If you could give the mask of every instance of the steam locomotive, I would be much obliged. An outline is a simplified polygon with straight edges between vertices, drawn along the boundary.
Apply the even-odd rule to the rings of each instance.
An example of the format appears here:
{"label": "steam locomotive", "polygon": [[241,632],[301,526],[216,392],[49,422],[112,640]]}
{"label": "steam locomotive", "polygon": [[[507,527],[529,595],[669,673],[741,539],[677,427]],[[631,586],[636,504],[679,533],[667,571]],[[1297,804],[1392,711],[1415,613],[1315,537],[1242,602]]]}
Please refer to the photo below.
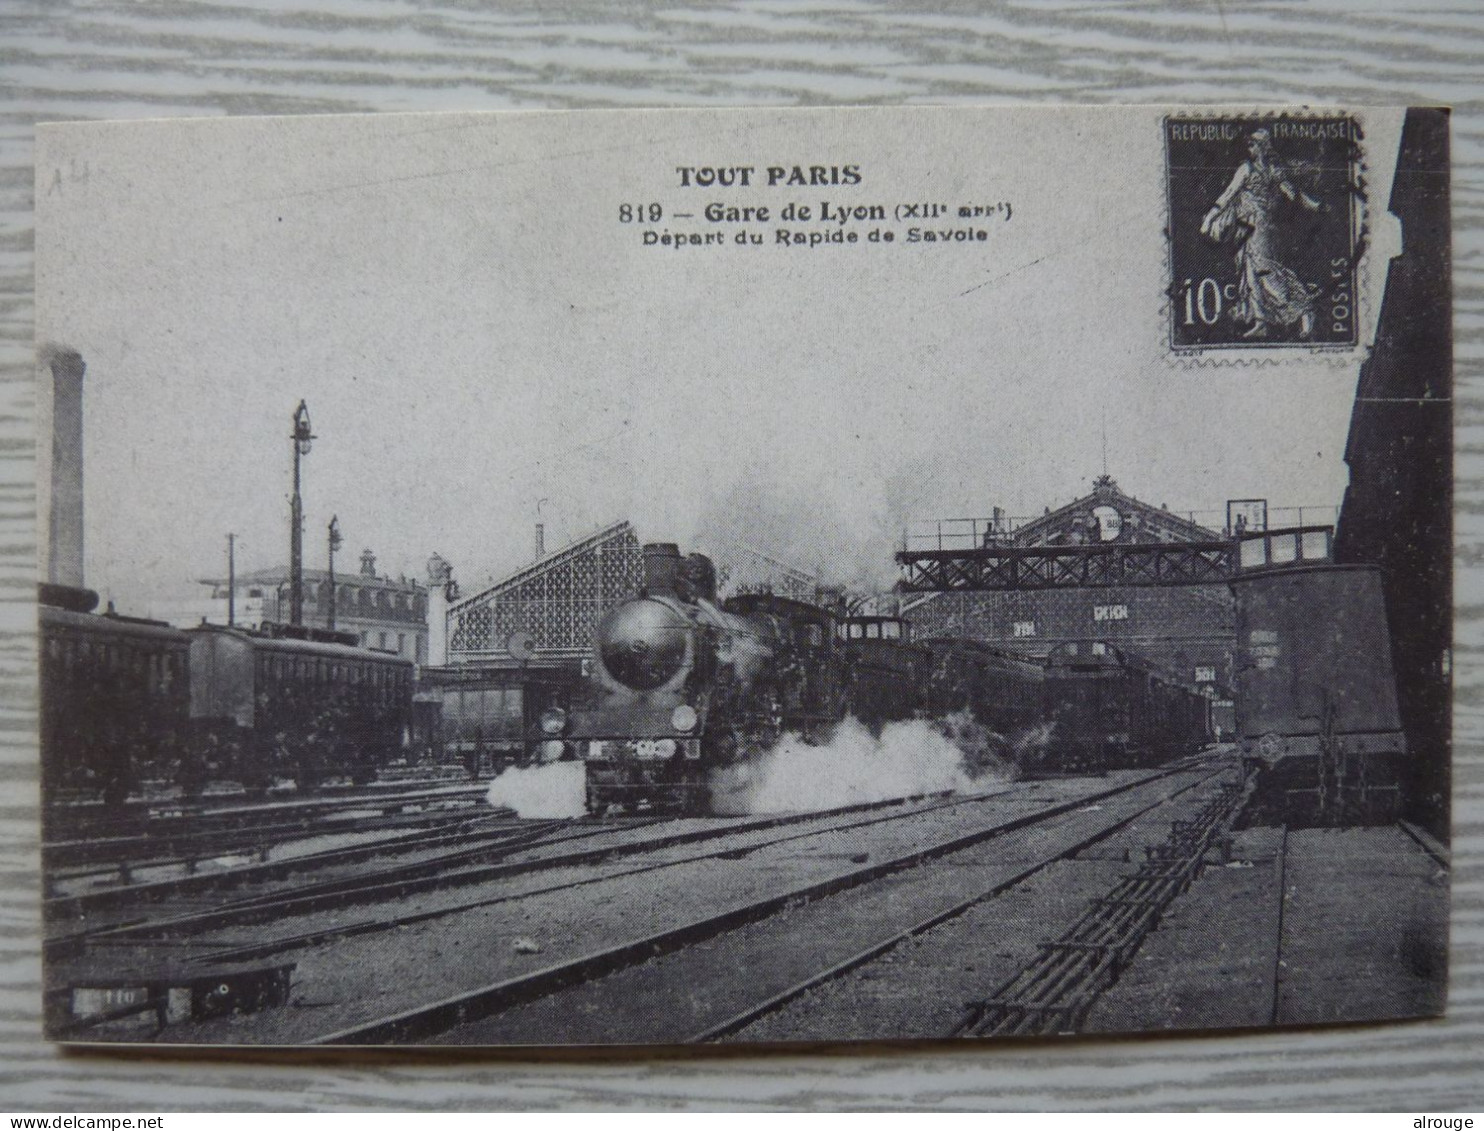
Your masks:
{"label": "steam locomotive", "polygon": [[[590,699],[570,716],[556,708],[542,716],[541,726],[553,754],[572,744],[586,765],[587,808],[600,813],[613,804],[699,811],[709,807],[707,772],[772,747],[787,730],[822,741],[849,709],[860,708],[867,722],[899,713],[897,683],[911,672],[909,656],[862,654],[854,664],[841,663],[835,652],[837,616],[828,609],[770,595],[738,596],[718,607],[714,566],[701,554],[682,560],[673,543],[645,546],[645,587],[639,596],[610,610],[597,627]],[[873,625],[877,640],[885,631],[901,635],[902,625]]]}
{"label": "steam locomotive", "polygon": [[409,720],[412,690],[412,663],[395,656],[356,647],[352,636],[270,625],[258,633],[207,625],[183,630],[158,621],[91,611],[97,595],[85,590],[43,584],[40,598],[40,738],[45,796],[122,801],[147,781],[178,786],[190,797],[214,782],[234,781],[249,791],[263,791],[276,779],[292,778],[302,790],[341,776],[367,782],[402,749]]}
{"label": "steam locomotive", "polygon": [[[588,697],[571,712],[552,708],[540,720],[547,760],[572,750],[585,764],[588,809],[597,814],[615,806],[700,812],[709,809],[712,772],[770,749],[788,732],[814,743],[825,741],[848,714],[877,731],[889,721],[967,714],[988,739],[977,749],[980,759],[1019,759],[1014,740],[1047,717],[1047,670],[1037,663],[972,641],[949,639],[912,642],[910,622],[892,616],[861,616],[768,594],[739,595],[717,604],[714,567],[702,554],[682,559],[675,544],[645,546],[645,590],[608,613],[598,625]],[[1139,687],[1138,718],[1151,724],[1174,701],[1194,725],[1177,740],[1199,745],[1206,733],[1193,723],[1209,719],[1208,702],[1192,689],[1172,689],[1170,703],[1149,698],[1153,680],[1126,679],[1124,691]],[[1098,730],[1097,759],[1085,759],[1092,773],[1115,764],[1101,738],[1109,720],[1105,712],[1067,725]],[[1126,757],[1130,744],[1125,733],[1115,754]],[[1127,731],[1128,707],[1118,723]]]}

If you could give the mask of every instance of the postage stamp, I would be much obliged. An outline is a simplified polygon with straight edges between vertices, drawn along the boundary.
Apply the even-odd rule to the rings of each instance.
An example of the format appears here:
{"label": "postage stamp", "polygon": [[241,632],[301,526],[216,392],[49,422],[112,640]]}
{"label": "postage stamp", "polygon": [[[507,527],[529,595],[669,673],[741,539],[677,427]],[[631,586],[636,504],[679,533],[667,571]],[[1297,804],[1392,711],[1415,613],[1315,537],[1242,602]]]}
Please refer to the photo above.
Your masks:
{"label": "postage stamp", "polygon": [[1256,114],[1225,117],[1170,116],[1164,121],[1169,243],[1169,341],[1175,351],[1311,347],[1354,347],[1358,332],[1356,283],[1363,242],[1363,189],[1359,123],[1350,115],[1303,116]]}

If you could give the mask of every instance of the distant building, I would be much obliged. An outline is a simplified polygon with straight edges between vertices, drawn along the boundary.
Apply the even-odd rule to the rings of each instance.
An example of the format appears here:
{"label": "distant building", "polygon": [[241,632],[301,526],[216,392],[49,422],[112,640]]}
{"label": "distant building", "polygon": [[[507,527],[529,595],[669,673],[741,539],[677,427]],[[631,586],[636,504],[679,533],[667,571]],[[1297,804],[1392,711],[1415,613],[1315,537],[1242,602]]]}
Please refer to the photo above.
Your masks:
{"label": "distant building", "polygon": [[[363,647],[392,652],[418,663],[426,663],[428,651],[428,591],[424,584],[414,579],[378,576],[375,555],[369,549],[362,551],[359,572],[335,572],[334,627],[339,631],[357,634]],[[290,620],[290,570],[283,566],[237,573],[235,621],[252,627],[267,621],[286,623]],[[306,568],[303,572],[304,592],[303,621],[307,626],[328,627],[330,619],[330,586],[328,570]],[[214,623],[226,623],[228,588],[227,579],[203,580],[202,584],[212,588],[199,617]]]}
{"label": "distant building", "polygon": [[[1220,690],[1231,686],[1235,629],[1233,597],[1225,584],[1214,585],[1028,589],[1012,591],[938,593],[906,598],[902,607],[918,638],[940,635],[962,635],[1043,657],[1058,641],[1094,639],[1108,640],[1137,653],[1186,680]],[[1025,523],[1010,523],[999,516],[983,525],[982,545],[1014,547],[1067,546],[1119,543],[1209,543],[1222,541],[1229,535],[1125,494],[1110,476],[1097,478],[1092,493]]]}

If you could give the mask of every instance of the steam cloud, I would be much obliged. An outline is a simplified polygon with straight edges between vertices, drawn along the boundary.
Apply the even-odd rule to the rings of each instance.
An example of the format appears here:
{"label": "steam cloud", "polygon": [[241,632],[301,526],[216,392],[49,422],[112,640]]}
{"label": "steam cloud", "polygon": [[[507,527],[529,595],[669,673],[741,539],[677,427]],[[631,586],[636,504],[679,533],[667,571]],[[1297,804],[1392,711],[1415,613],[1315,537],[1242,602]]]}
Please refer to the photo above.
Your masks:
{"label": "steam cloud", "polygon": [[[714,812],[724,815],[813,811],[929,793],[983,793],[1016,777],[1015,764],[1033,757],[1049,741],[1051,725],[1037,726],[1010,741],[985,727],[966,711],[935,721],[914,720],[887,724],[878,738],[854,717],[847,718],[824,745],[808,745],[799,735],[788,733],[775,747],[757,757],[714,771],[710,782]],[[577,818],[585,813],[585,765],[578,760],[507,769],[492,781],[486,798],[492,806],[510,807],[522,818]]]}
{"label": "steam cloud", "polygon": [[505,770],[492,781],[487,797],[491,805],[513,808],[521,818],[558,818],[583,816],[585,809],[585,789],[584,764],[578,761],[550,763],[523,768],[513,767]]}
{"label": "steam cloud", "polygon": [[991,754],[987,770],[969,771],[979,756],[970,761],[940,725],[918,720],[886,724],[879,739],[855,718],[847,718],[825,745],[809,746],[798,735],[787,734],[777,746],[754,759],[723,768],[712,776],[712,796],[716,812],[730,814],[809,811],[933,792],[984,792],[989,782],[1006,780],[1009,776]]}

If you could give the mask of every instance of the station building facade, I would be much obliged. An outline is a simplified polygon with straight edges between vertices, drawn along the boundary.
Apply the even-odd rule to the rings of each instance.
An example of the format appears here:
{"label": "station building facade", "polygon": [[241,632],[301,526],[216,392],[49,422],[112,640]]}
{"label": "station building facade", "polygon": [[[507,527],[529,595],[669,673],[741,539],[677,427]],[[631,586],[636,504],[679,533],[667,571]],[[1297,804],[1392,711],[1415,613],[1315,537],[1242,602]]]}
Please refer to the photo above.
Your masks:
{"label": "station building facade", "polygon": [[[1211,686],[1219,699],[1232,684],[1235,637],[1234,603],[1229,587],[1223,584],[1162,587],[1144,586],[923,594],[905,598],[901,609],[919,639],[940,635],[961,635],[1040,657],[1060,642],[1092,639],[1109,641],[1138,654],[1183,680]],[[1026,547],[1158,542],[1189,543],[1222,541],[1227,535],[1125,494],[1110,476],[1099,476],[1091,493],[1012,530],[986,523],[984,546]]]}
{"label": "station building facade", "polygon": [[598,622],[607,610],[636,592],[643,578],[642,547],[630,522],[621,520],[521,568],[476,593],[459,597],[450,582],[434,586],[434,642],[430,663],[445,666],[503,666],[524,664],[580,670],[591,649]]}

